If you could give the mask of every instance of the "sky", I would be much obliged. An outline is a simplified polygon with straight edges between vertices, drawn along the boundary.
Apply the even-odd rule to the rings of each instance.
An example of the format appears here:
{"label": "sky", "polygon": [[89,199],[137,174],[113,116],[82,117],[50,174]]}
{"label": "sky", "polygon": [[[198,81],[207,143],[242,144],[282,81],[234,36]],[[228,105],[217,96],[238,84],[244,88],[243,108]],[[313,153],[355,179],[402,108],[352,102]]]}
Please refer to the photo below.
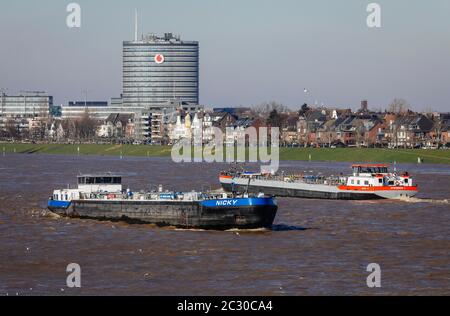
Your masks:
{"label": "sky", "polygon": [[[295,109],[305,102],[345,108],[358,108],[361,100],[367,99],[371,109],[385,109],[394,98],[406,99],[414,110],[450,111],[450,0],[347,0],[343,1],[329,0],[131,0],[124,1],[112,0],[3,0],[0,5],[0,89],[11,95],[25,90],[46,91],[55,98],[55,104],[65,103],[70,100],[84,100],[84,90],[88,90],[88,100],[106,100],[120,95],[122,88],[122,41],[134,39],[134,9],[139,9],[139,33],[161,33],[170,32],[181,35],[182,39],[200,41],[200,103],[208,107],[249,106],[271,101],[276,101]],[[369,13],[365,10],[371,1],[381,5],[381,28],[369,28],[365,22]],[[66,6],[75,1],[81,6],[81,28],[68,28]]]}

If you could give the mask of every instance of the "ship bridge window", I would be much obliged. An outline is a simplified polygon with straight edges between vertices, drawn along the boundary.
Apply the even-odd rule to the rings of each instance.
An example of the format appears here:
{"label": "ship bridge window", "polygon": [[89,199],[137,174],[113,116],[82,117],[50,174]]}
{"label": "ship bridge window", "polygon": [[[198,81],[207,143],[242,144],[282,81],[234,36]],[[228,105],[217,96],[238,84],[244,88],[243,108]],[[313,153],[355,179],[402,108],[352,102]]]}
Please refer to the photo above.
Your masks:
{"label": "ship bridge window", "polygon": [[375,174],[386,173],[388,172],[387,167],[367,167],[359,166],[353,168],[354,173],[364,173]]}
{"label": "ship bridge window", "polygon": [[96,183],[99,184],[111,184],[112,182],[112,178],[110,177],[100,177],[96,178]]}
{"label": "ship bridge window", "polygon": [[84,178],[79,178],[79,184],[121,184],[121,177],[86,177]]}

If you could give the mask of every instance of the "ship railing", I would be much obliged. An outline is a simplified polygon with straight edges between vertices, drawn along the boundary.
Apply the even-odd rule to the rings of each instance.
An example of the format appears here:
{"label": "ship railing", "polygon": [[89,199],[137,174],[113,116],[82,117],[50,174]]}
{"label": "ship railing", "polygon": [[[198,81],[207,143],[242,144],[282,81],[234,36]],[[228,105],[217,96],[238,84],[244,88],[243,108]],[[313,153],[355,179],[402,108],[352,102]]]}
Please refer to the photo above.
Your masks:
{"label": "ship railing", "polygon": [[66,190],[76,190],[78,189],[78,185],[70,184],[69,184],[63,189]]}
{"label": "ship railing", "polygon": [[262,180],[282,181],[290,183],[294,183],[298,182],[308,184],[320,184],[333,186],[340,185],[346,182],[342,177],[335,177],[315,176],[293,175],[288,176],[278,175],[260,175],[252,177],[255,179]]}
{"label": "ship railing", "polygon": [[103,200],[107,199],[110,200],[117,200],[126,199],[128,195],[120,193],[97,192],[93,192],[91,193],[80,193],[80,199]]}

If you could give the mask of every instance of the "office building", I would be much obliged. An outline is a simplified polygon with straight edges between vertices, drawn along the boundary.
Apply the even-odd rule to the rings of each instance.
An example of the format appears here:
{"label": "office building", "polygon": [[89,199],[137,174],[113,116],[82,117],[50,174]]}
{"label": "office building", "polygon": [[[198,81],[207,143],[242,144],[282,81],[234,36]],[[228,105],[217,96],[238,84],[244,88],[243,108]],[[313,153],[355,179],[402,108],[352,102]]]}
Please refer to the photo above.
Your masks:
{"label": "office building", "polygon": [[8,121],[23,122],[20,124],[29,124],[27,122],[34,119],[45,118],[49,117],[50,113],[50,109],[53,105],[53,97],[48,95],[44,92],[27,92],[22,94],[10,96],[3,93],[0,96],[0,129],[4,129]]}
{"label": "office building", "polygon": [[163,37],[152,34],[144,36],[138,41],[136,35],[134,41],[123,41],[123,102],[125,107],[140,108],[147,110],[160,107],[169,100],[175,99],[184,102],[195,104],[199,104],[199,43],[195,41],[184,41],[170,33],[166,33]]}

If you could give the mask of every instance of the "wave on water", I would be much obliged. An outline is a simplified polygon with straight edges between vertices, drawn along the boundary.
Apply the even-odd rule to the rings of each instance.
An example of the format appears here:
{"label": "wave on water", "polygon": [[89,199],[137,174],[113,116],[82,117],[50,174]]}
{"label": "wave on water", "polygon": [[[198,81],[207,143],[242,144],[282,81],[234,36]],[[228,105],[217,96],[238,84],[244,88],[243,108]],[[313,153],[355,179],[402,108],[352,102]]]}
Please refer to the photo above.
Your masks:
{"label": "wave on water", "polygon": [[445,204],[443,205],[449,204],[449,200],[447,199],[429,199],[425,198],[407,197],[399,197],[395,198],[378,200],[360,200],[350,201],[351,204],[382,204],[380,203],[391,204],[396,202],[417,203],[427,203],[439,205]]}
{"label": "wave on water", "polygon": [[[225,232],[240,233],[253,233],[264,232],[268,232],[271,230],[266,228],[248,229],[242,229],[234,228],[232,229],[225,230]],[[201,232],[224,232],[221,230],[204,229],[194,228],[180,228],[172,227],[170,228],[165,228],[169,230],[182,231]]]}
{"label": "wave on water", "polygon": [[227,232],[244,233],[246,232],[251,233],[265,232],[269,232],[270,230],[271,229],[264,228],[246,229],[242,229],[234,228],[232,229],[226,230]]}
{"label": "wave on water", "polygon": [[449,204],[449,200],[447,199],[428,199],[424,198],[408,197],[400,197],[394,200],[397,200],[410,203],[422,203],[441,204]]}
{"label": "wave on water", "polygon": [[309,228],[297,226],[291,225],[281,224],[277,224],[272,226],[272,231],[304,231],[313,228]]}
{"label": "wave on water", "polygon": [[40,216],[51,219],[60,219],[63,218],[59,215],[50,211],[47,211],[45,210],[40,213]]}
{"label": "wave on water", "polygon": [[196,228],[179,228],[172,226],[167,226],[162,228],[165,230],[182,231],[199,232],[208,232],[208,230]]}

